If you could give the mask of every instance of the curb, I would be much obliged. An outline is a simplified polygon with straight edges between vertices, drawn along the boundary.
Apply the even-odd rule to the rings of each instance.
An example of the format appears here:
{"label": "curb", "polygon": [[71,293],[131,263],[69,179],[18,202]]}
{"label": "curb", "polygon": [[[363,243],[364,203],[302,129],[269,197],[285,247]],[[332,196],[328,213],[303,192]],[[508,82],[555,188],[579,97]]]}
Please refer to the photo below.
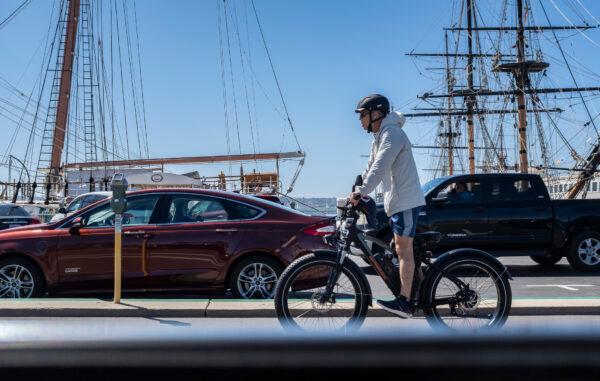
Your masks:
{"label": "curb", "polygon": [[[0,301],[0,317],[37,317],[41,318],[52,317],[107,317],[158,318],[162,317],[185,318],[271,318],[275,317],[273,301],[209,300],[205,299],[197,300],[154,300],[124,299],[121,304],[115,304],[110,301],[95,299],[80,300],[76,299],[66,300],[33,299],[13,301]],[[514,300],[510,313],[513,316],[552,315],[600,315],[600,298],[588,299],[526,299]],[[390,313],[374,305],[368,312],[368,317],[392,317]]]}

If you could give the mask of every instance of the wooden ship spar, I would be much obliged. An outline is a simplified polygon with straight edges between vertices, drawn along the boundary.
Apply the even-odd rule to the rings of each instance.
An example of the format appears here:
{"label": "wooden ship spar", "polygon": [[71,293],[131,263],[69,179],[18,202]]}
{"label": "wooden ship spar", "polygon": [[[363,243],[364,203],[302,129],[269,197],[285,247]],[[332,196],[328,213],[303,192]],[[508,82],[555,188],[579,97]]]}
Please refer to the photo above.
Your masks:
{"label": "wooden ship spar", "polygon": [[[564,188],[560,186],[560,194],[552,196],[570,198],[585,197],[600,163],[600,135],[598,129],[598,115],[593,115],[588,103],[599,96],[600,78],[568,54],[563,46],[565,33],[582,35],[594,43],[584,32],[599,27],[600,21],[593,25],[583,19],[579,26],[563,13],[554,1],[506,0],[495,2],[484,0],[461,0],[454,3],[453,12],[456,22],[445,30],[444,52],[426,53],[412,51],[407,55],[420,62],[443,60],[443,67],[427,68],[433,72],[444,71],[444,81],[437,89],[418,96],[421,104],[405,115],[410,118],[439,118],[434,144],[415,144],[415,148],[433,151],[433,177],[462,173],[491,172],[533,172],[541,174],[551,190],[558,180],[568,178]],[[570,86],[544,86],[553,74],[540,42],[541,35],[544,42],[553,45],[559,53],[558,57],[550,57],[555,64],[564,67]],[[561,116],[565,109],[557,106],[561,102],[569,104],[577,103],[579,124],[587,139],[583,144],[574,130],[575,126],[567,127]],[[569,25],[552,25],[547,8],[552,4]],[[566,1],[580,13],[593,18],[580,1]],[[595,86],[581,86],[580,81],[582,71],[593,80]],[[560,153],[567,151],[570,161],[556,159]],[[541,23],[534,17],[533,6],[541,13]],[[492,17],[484,18],[482,8],[488,10]]]}
{"label": "wooden ship spar", "polygon": [[[254,83],[244,71],[242,80],[234,76],[240,65],[233,65],[233,59],[240,59],[242,70],[253,70],[249,35],[245,45],[240,37],[242,26],[238,14],[239,2],[217,0],[219,15],[219,40],[221,48],[221,67],[227,148],[227,154],[186,157],[152,158],[150,154],[142,73],[136,1],[56,0],[45,45],[42,74],[32,91],[23,91],[2,78],[3,85],[17,101],[2,97],[0,116],[16,125],[1,164],[9,169],[7,179],[0,182],[0,199],[17,202],[53,204],[73,192],[73,187],[80,191],[108,190],[110,176],[117,172],[162,171],[169,165],[226,163],[229,167],[229,175],[224,171],[214,176],[201,176],[196,172],[191,173],[197,186],[248,192],[281,193],[280,163],[293,160],[299,164],[285,193],[291,192],[303,165],[305,156],[297,139],[274,68],[254,2],[242,4],[251,8],[284,109],[282,117],[295,139],[297,151],[260,152],[255,142],[259,137],[256,115],[256,99],[249,96],[249,89],[254,93]],[[241,91],[237,83],[243,83],[251,131],[252,153],[242,153],[241,120],[237,108]],[[29,130],[26,150],[15,148],[16,137],[24,130]],[[2,28],[32,3],[26,0],[3,21]],[[266,162],[275,163],[274,171],[257,171]],[[246,9],[245,27],[247,32],[250,18]],[[236,134],[231,126],[232,114],[235,118]],[[232,147],[237,144],[237,153]]]}

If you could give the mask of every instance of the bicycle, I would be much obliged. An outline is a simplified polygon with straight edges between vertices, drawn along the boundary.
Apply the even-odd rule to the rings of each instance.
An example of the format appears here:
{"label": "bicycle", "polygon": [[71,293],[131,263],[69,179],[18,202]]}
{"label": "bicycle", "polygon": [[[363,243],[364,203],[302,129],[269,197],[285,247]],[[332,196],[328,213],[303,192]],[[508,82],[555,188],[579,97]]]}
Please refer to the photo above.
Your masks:
{"label": "bicycle", "polygon": [[[362,324],[372,303],[372,293],[368,280],[358,265],[349,258],[351,244],[362,251],[365,258],[395,296],[400,295],[401,287],[398,268],[393,261],[395,254],[392,246],[376,237],[376,229],[360,229],[357,225],[359,213],[364,211],[364,201],[360,200],[355,207],[350,203],[338,208],[343,212],[336,222],[335,234],[325,237],[333,249],[314,252],[295,260],[281,275],[276,288],[274,299],[277,316],[283,327],[305,331],[345,331],[358,329]],[[503,326],[510,312],[512,297],[509,279],[512,279],[506,267],[490,254],[480,250],[466,248],[449,251],[433,259],[433,253],[442,236],[438,231],[417,234],[414,241],[415,269],[411,300],[416,300],[415,310],[422,310],[430,326],[454,330],[496,328]],[[367,245],[369,241],[381,250],[374,251]]]}

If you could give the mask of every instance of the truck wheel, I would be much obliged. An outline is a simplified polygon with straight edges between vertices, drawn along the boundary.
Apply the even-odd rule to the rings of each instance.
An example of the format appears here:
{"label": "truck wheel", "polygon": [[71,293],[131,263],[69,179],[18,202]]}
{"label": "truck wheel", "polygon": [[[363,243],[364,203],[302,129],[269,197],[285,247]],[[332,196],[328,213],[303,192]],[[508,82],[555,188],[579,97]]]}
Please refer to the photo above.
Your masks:
{"label": "truck wheel", "polygon": [[550,256],[530,256],[531,259],[538,264],[542,265],[543,266],[550,266],[554,265],[559,262],[562,258],[562,256],[560,255],[554,255]]}
{"label": "truck wheel", "polygon": [[590,231],[585,231],[575,236],[572,242],[567,257],[568,261],[572,267],[580,271],[600,271],[600,234]]}

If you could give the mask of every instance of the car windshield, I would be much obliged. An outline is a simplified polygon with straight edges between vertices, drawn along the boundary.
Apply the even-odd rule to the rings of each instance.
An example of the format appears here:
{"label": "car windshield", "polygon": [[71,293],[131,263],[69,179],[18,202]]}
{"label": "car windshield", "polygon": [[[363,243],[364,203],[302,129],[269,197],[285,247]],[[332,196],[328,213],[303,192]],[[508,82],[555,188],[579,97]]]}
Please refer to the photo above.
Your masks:
{"label": "car windshield", "polygon": [[450,177],[442,177],[434,179],[433,179],[421,186],[422,193],[426,196],[431,190],[435,188],[443,182],[449,178]]}

